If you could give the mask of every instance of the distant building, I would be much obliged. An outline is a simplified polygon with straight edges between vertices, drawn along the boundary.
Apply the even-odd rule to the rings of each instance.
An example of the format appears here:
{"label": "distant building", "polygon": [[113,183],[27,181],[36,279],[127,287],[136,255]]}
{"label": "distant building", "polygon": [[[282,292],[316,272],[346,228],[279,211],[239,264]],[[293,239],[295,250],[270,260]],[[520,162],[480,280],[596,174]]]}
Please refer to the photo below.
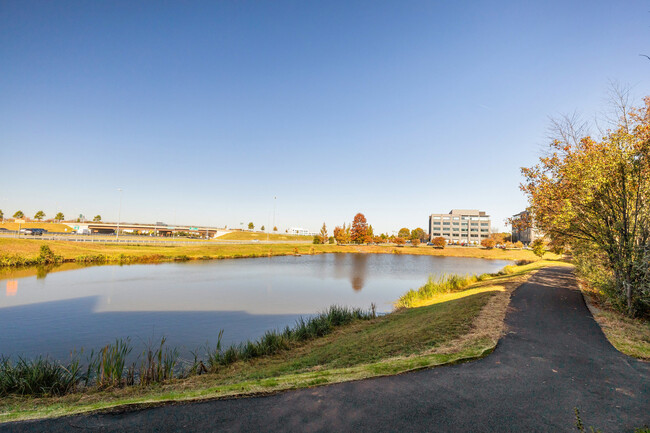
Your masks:
{"label": "distant building", "polygon": [[484,211],[474,210],[467,210],[453,209],[447,214],[431,214],[429,224],[429,238],[442,237],[446,239],[448,243],[457,243],[480,244],[481,240],[488,238],[491,234],[491,224],[490,217]]}
{"label": "distant building", "polygon": [[526,245],[528,245],[537,239],[544,237],[544,234],[534,227],[530,213],[528,211],[524,211],[512,216],[512,242],[517,242],[519,241]]}
{"label": "distant building", "polygon": [[303,235],[305,236],[309,235],[309,231],[307,229],[296,227],[291,227],[293,228],[289,228],[287,231],[288,234]]}

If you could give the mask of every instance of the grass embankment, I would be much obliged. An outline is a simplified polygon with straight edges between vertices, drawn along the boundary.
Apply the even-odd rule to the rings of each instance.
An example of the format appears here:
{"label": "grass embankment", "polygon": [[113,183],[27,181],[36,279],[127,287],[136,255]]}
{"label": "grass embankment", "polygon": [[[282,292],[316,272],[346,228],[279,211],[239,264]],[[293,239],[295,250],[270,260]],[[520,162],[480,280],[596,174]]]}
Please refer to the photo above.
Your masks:
{"label": "grass embankment", "polygon": [[[93,243],[62,241],[45,241],[32,239],[0,238],[0,266],[34,265],[40,253],[41,245],[47,244],[63,262],[92,263],[127,263],[158,262],[180,260],[215,259],[273,256],[299,254],[303,255],[327,253],[363,253],[423,255],[511,260],[516,261],[521,260],[534,261],[540,259],[529,250],[511,250],[457,247],[438,249],[426,246],[400,248],[388,245],[329,245],[289,244],[213,244],[185,245],[134,245]],[[559,258],[549,252],[546,257],[553,259]]]}
{"label": "grass embankment", "polygon": [[606,296],[588,285],[584,281],[580,281],[580,287],[589,308],[596,321],[598,322],[607,338],[614,347],[621,352],[633,357],[648,361],[650,361],[650,321],[646,319],[636,319],[630,318],[617,311],[608,304]]}
{"label": "grass embankment", "polygon": [[[134,407],[157,404],[168,401],[179,401],[265,393],[393,374],[423,368],[475,359],[490,353],[503,333],[503,321],[512,291],[527,279],[533,271],[544,266],[562,264],[557,262],[539,261],[525,266],[511,267],[508,275],[490,276],[465,288],[447,293],[436,293],[418,299],[420,306],[413,308],[401,308],[388,315],[362,320],[354,320],[323,337],[291,342],[273,354],[215,363],[208,374],[194,375],[181,379],[172,379],[161,384],[102,389],[96,388],[57,397],[32,398],[18,396],[4,397],[0,403],[0,422],[22,419],[57,416],[129,405]],[[203,359],[205,365],[209,365],[209,350]]]}
{"label": "grass embankment", "polygon": [[297,241],[312,242],[313,238],[309,236],[292,235],[288,234],[274,233],[250,232],[244,231],[233,231],[217,237],[216,240],[220,241],[224,240],[241,241],[245,241],[260,240],[264,241],[268,240],[273,241]]}

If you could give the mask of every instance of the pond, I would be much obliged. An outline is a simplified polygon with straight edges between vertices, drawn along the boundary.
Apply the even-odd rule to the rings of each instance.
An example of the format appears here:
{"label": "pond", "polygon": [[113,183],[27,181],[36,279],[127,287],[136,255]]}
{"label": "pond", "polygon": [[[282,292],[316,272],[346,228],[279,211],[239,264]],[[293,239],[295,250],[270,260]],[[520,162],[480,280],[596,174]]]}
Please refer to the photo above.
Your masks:
{"label": "pond", "polygon": [[67,360],[72,349],[96,349],[118,338],[130,337],[136,354],[141,351],[145,343],[165,336],[170,346],[179,348],[182,357],[189,357],[190,352],[208,344],[215,345],[219,330],[224,329],[223,344],[258,338],[267,330],[293,325],[298,317],[317,313],[334,304],[368,309],[373,302],[379,312],[390,312],[395,301],[409,289],[422,286],[429,276],[446,273],[475,274],[497,271],[512,262],[500,260],[385,254],[323,254],[315,255],[119,266],[96,266],[50,273],[22,271],[0,274],[0,288],[6,288],[4,295],[0,292],[0,355],[32,357],[44,354],[56,359]]}

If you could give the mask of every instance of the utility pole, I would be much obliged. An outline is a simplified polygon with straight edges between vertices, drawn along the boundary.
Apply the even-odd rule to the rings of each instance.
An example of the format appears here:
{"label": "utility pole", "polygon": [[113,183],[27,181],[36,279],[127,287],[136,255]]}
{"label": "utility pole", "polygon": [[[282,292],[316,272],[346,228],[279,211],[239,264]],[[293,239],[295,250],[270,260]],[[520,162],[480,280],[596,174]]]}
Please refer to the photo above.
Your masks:
{"label": "utility pole", "polygon": [[119,241],[119,233],[121,214],[122,192],[122,188],[117,188],[117,191],[119,191],[120,195],[118,213],[118,217],[116,233],[116,241]]}

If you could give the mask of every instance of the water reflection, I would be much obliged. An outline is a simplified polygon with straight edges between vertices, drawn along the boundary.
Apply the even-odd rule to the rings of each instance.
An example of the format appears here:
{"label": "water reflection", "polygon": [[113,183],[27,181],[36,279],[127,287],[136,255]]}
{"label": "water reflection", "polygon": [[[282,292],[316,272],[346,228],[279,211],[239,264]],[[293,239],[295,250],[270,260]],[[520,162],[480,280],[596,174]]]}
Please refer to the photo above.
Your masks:
{"label": "water reflection", "polygon": [[18,286],[18,281],[16,280],[8,280],[6,284],[6,295],[7,297],[11,296],[15,296],[17,294]]}
{"label": "water reflection", "polygon": [[364,286],[364,282],[365,282],[368,264],[368,254],[353,254],[352,264],[350,272],[350,280],[352,287],[355,291],[360,291]]}

